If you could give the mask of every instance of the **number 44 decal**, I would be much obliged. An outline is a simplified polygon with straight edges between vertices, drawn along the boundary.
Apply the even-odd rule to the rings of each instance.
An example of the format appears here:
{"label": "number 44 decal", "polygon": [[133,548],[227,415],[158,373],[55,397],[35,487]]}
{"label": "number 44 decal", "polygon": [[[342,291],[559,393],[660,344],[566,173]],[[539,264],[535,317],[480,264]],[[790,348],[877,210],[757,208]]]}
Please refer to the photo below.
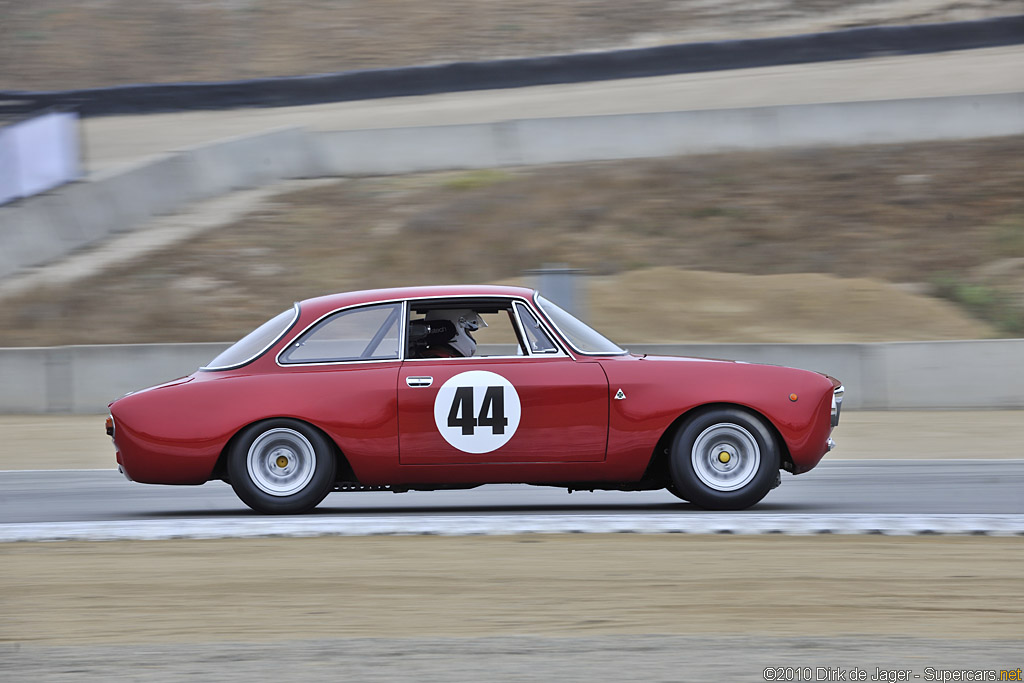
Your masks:
{"label": "number 44 decal", "polygon": [[474,386],[461,386],[456,388],[447,419],[448,426],[453,428],[460,427],[462,435],[467,436],[474,435],[476,427],[490,427],[495,435],[504,434],[509,420],[505,417],[504,401],[504,386],[489,386],[484,389],[483,399],[477,416],[473,417],[474,395]]}
{"label": "number 44 decal", "polygon": [[433,409],[436,428],[442,437],[449,445],[462,452],[478,454],[487,453],[500,449],[514,437],[519,426],[522,406],[517,390],[506,377],[494,372],[474,370],[456,374],[443,383],[435,396]]}

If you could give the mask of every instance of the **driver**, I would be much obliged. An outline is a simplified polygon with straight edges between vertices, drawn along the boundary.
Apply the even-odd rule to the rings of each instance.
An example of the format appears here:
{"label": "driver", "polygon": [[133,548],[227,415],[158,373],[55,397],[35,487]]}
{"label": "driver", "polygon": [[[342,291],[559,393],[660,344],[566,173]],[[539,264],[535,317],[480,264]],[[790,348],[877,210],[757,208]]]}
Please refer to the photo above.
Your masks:
{"label": "driver", "polygon": [[471,333],[488,326],[478,313],[470,309],[454,309],[450,310],[437,310],[429,311],[425,317],[426,321],[448,320],[454,325],[455,331],[452,337],[445,344],[453,350],[453,356],[472,357],[475,353],[477,344]]}

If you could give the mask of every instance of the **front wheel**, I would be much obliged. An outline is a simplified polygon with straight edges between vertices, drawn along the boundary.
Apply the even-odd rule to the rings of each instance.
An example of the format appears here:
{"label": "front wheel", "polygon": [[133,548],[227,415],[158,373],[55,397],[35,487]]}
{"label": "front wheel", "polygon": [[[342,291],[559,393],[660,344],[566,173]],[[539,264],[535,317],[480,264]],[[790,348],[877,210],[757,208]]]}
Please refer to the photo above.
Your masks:
{"label": "front wheel", "polygon": [[335,460],[331,444],[321,433],[305,423],[287,419],[274,419],[251,425],[239,434],[228,455],[228,472],[232,487],[240,499],[255,511],[268,514],[298,514],[314,509],[333,488],[335,469]]}
{"label": "front wheel", "polygon": [[761,500],[776,484],[780,462],[779,449],[773,434],[761,419],[740,409],[730,408],[717,408],[699,414],[684,425],[674,439],[670,455],[670,470],[676,495],[700,507],[716,510],[736,510],[748,508]]}

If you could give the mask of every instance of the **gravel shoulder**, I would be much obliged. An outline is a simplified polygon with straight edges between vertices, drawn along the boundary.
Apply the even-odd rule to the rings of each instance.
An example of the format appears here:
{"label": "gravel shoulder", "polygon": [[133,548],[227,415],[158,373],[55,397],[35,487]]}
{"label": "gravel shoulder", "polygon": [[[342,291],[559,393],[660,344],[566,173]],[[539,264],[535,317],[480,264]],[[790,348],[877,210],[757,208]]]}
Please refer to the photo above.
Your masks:
{"label": "gravel shoulder", "polygon": [[[1016,410],[994,411],[845,411],[834,436],[839,445],[828,459],[1014,459],[1024,457],[1024,411]],[[103,431],[103,415],[0,415],[0,430],[6,435],[0,446],[0,470],[114,469],[115,465],[112,443]]]}
{"label": "gravel shoulder", "polygon": [[540,535],[500,537],[392,537],[76,543],[19,543],[0,546],[0,592],[4,608],[0,617],[0,640],[28,645],[147,643],[267,642],[330,638],[468,637],[530,635],[555,637],[642,634],[787,636],[915,636],[972,640],[1024,638],[1024,598],[1019,589],[1024,539],[961,537],[763,537],[668,535]]}
{"label": "gravel shoulder", "polygon": [[569,683],[603,681],[764,681],[766,667],[781,674],[816,673],[823,666],[821,681],[831,672],[845,671],[847,681],[856,668],[881,681],[881,672],[912,671],[911,675],[926,676],[928,671],[1013,670],[1020,658],[1021,641],[944,639],[912,637],[769,637],[739,636],[618,635],[567,637],[514,636],[447,638],[337,638],[286,642],[280,647],[239,643],[115,646],[42,646],[0,645],[6,672],[15,680],[67,681],[69,671],[79,680],[180,681],[184,679],[244,681],[366,681],[406,683],[412,678],[425,683],[556,680]]}

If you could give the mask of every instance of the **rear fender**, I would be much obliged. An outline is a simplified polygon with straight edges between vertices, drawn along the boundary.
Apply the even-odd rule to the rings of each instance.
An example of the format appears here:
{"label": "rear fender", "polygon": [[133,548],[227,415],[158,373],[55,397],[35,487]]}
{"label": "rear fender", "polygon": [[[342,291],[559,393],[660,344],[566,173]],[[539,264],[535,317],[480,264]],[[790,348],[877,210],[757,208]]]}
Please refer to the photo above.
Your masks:
{"label": "rear fender", "polygon": [[[323,435],[333,449],[335,460],[336,481],[353,482],[358,481],[346,457],[337,443],[327,432],[316,425],[304,420],[289,417],[284,419],[291,419],[306,425]],[[220,453],[210,477],[211,480],[219,480],[229,483],[227,463],[228,457],[240,438],[241,433],[254,424],[277,418],[268,418],[255,421],[247,425],[242,426],[228,441]]]}

